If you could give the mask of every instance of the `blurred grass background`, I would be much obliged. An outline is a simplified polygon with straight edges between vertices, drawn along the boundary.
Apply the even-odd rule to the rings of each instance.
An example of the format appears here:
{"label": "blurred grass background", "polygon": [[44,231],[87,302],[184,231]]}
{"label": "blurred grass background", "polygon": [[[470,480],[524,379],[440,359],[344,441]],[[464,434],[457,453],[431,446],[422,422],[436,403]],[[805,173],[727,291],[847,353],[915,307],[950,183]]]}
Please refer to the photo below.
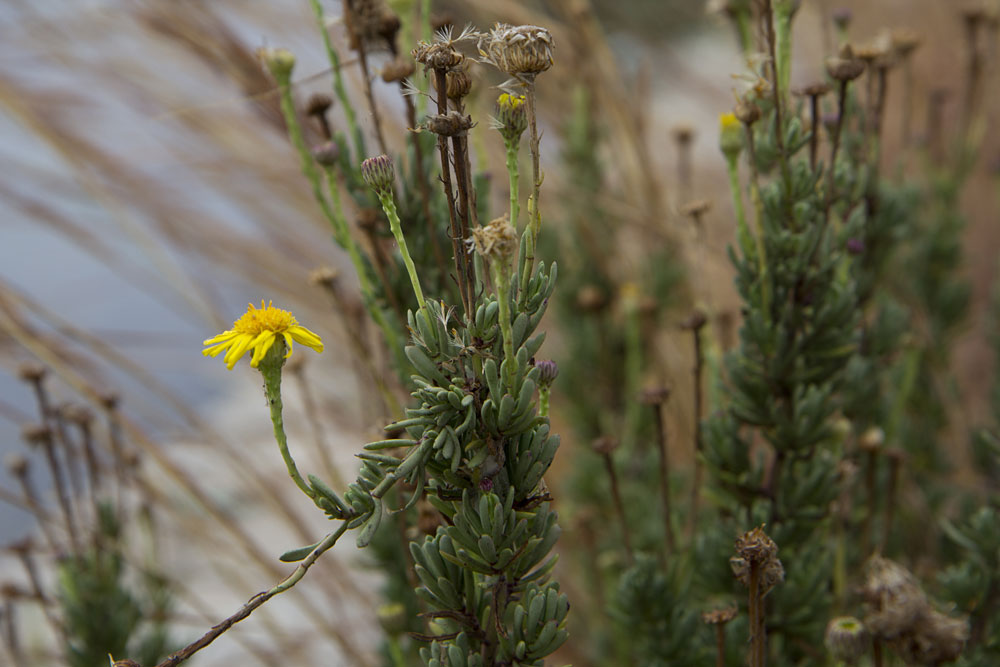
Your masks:
{"label": "blurred grass background", "polygon": [[[162,562],[175,578],[198,583],[178,614],[193,634],[275,578],[263,561],[244,569],[247,548],[271,558],[323,528],[303,502],[282,508],[282,497],[260,498],[261,479],[278,488],[285,481],[267,435],[270,429],[255,377],[244,367],[231,374],[198,354],[201,340],[228,326],[250,300],[274,299],[325,338],[328,350],[320,357],[303,356],[323,416],[323,439],[341,445],[337,459],[348,466],[355,445],[370,434],[379,420],[350,371],[357,363],[344,332],[345,309],[333,311],[307,275],[318,266],[347,267],[316,209],[284,133],[276,98],[253,53],[260,45],[283,46],[297,53],[297,97],[330,87],[320,42],[307,3],[200,2],[11,0],[0,6],[0,312],[0,452],[25,451],[41,471],[40,453],[25,450],[19,430],[33,420],[34,398],[15,372],[24,361],[41,360],[57,369],[54,391],[60,400],[94,403],[100,391],[116,391],[133,426],[130,442],[144,453],[143,470],[165,511]],[[567,54],[578,36],[565,26],[580,4],[567,0],[538,2],[441,2],[441,10],[485,26],[497,20],[551,24],[557,38],[556,66],[541,92],[550,183],[561,196],[573,196],[555,169],[559,128],[565,121],[570,81],[593,80],[617,154],[608,210],[635,224],[661,215],[683,246],[694,299],[708,299],[722,310],[735,308],[726,249],[732,228],[715,136],[717,114],[731,105],[729,73],[742,69],[726,25],[706,18],[700,1],[594,2],[608,39],[592,71],[581,71]],[[961,406],[958,424],[983,420],[991,374],[983,330],[1000,235],[996,222],[996,176],[980,167],[964,196],[969,219],[966,272],[973,286],[973,315],[955,350],[955,377],[970,400]],[[934,87],[960,88],[952,78],[962,35],[949,4],[926,0],[836,3],[853,9],[858,31],[905,24],[930,36],[916,59],[921,101]],[[371,613],[359,604],[342,605],[314,628],[302,625],[302,604],[324,606],[328,598],[296,592],[290,608],[275,606],[247,636],[266,628],[280,647],[321,654],[328,641],[357,652],[356,665],[371,659]],[[707,220],[706,251],[695,249],[671,175],[675,158],[670,129],[689,122],[696,130],[694,195],[716,200]],[[820,28],[833,3],[806,3],[797,25],[798,84],[818,75],[823,49]],[[169,460],[240,526],[249,543],[238,548],[179,480],[162,470]],[[31,515],[8,504],[0,507],[0,544],[14,541],[33,528]],[[279,664],[278,653],[248,639],[244,650],[262,664]],[[687,368],[686,343],[666,341],[677,368]],[[237,649],[206,650],[206,660],[229,665]],[[347,317],[357,302],[350,270],[344,272]],[[293,438],[313,438],[301,419],[289,418]],[[402,144],[402,112],[391,124],[390,143]],[[987,160],[998,155],[994,127],[985,139]],[[400,110],[390,87],[377,84],[377,94]],[[674,408],[684,431],[688,408],[681,399]],[[321,565],[329,576],[341,566],[332,556]],[[364,589],[342,593],[345,600],[364,599]],[[348,66],[348,81],[358,90],[357,68]],[[343,51],[343,30],[335,24],[331,32]],[[4,471],[0,485],[10,489],[14,480]],[[920,101],[914,116],[924,118],[927,105]],[[327,3],[329,16],[338,16],[337,3]]]}

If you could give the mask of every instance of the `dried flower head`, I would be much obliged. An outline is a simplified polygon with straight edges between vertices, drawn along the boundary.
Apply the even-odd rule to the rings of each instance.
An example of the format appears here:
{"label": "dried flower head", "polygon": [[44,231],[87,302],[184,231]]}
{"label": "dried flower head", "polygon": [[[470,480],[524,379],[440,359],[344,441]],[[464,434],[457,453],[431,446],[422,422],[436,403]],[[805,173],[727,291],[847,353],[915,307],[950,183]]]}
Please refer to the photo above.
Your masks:
{"label": "dried flower head", "polygon": [[695,135],[695,131],[692,125],[685,123],[674,126],[671,130],[671,135],[676,143],[682,146],[689,146],[693,140]]}
{"label": "dried flower head", "polygon": [[461,136],[467,134],[468,130],[472,128],[474,124],[470,116],[466,116],[455,110],[451,110],[446,113],[432,115],[428,117],[424,124],[425,128],[432,133],[444,136]]}
{"label": "dried flower head", "polygon": [[326,167],[331,167],[337,164],[340,154],[340,149],[337,143],[333,141],[327,141],[312,148],[311,153],[316,162],[320,165]]}
{"label": "dried flower head", "polygon": [[288,348],[285,358],[291,355],[294,340],[319,352],[323,352],[323,344],[318,335],[300,325],[290,312],[273,307],[270,303],[265,307],[263,301],[259,310],[253,304],[249,304],[247,312],[234,322],[232,329],[204,341],[208,349],[203,350],[203,355],[215,357],[225,350],[224,360],[230,371],[247,351],[252,351],[251,366],[255,368],[280,337]]}
{"label": "dried flower head", "polygon": [[47,426],[43,424],[29,424],[22,427],[21,435],[25,442],[32,446],[43,445],[49,445],[52,441],[52,430]]}
{"label": "dried flower head", "polygon": [[778,548],[774,541],[763,531],[763,524],[745,533],[738,538],[735,545],[736,553],[730,560],[730,565],[735,577],[744,585],[749,587],[751,583],[751,573],[755,565],[760,573],[759,590],[761,595],[765,595],[776,585],[784,580],[784,570],[783,565],[777,556]]}
{"label": "dried flower head", "polygon": [[671,391],[668,387],[661,385],[645,387],[640,393],[639,400],[642,404],[654,406],[660,405],[667,401],[670,395]]}
{"label": "dried flower head", "polygon": [[306,113],[310,116],[322,116],[333,106],[333,100],[329,95],[322,93],[314,93],[308,99],[306,107]]}
{"label": "dried flower head", "polygon": [[607,305],[608,301],[606,293],[599,287],[595,285],[585,285],[577,291],[576,298],[576,304],[582,310],[588,312],[596,312],[602,309]]}
{"label": "dried flower head", "polygon": [[723,625],[734,619],[738,613],[737,606],[730,606],[725,608],[715,609],[707,612],[703,612],[701,617],[704,623],[711,625]]}
{"label": "dried flower head", "polygon": [[404,57],[399,57],[390,61],[382,67],[381,76],[382,80],[386,82],[399,82],[404,80],[411,76],[415,70],[415,65],[411,60]]}
{"label": "dried flower head", "polygon": [[614,436],[601,436],[592,441],[592,449],[599,454],[607,456],[609,455],[617,449],[619,445],[619,441]]}
{"label": "dried flower head", "polygon": [[861,621],[852,617],[839,617],[833,619],[828,623],[825,633],[824,643],[827,649],[835,659],[852,663],[868,651],[870,644],[870,637],[867,629]]}
{"label": "dried flower head", "polygon": [[37,382],[44,378],[47,371],[44,366],[37,364],[25,362],[18,366],[17,372],[19,379],[28,382]]}
{"label": "dried flower head", "polygon": [[364,160],[361,166],[361,172],[364,182],[379,195],[391,194],[395,179],[393,160],[387,155],[380,155],[378,156]]}
{"label": "dried flower head", "polygon": [[29,469],[30,464],[28,459],[24,456],[16,453],[11,453],[5,459],[5,466],[12,475],[19,478],[25,476]]}
{"label": "dried flower head", "polygon": [[841,82],[849,82],[861,76],[865,69],[865,62],[855,57],[853,50],[849,45],[845,44],[840,50],[837,56],[826,59],[826,68],[829,75],[834,79]]}
{"label": "dried flower head", "polygon": [[487,226],[471,230],[470,247],[481,256],[491,261],[502,262],[508,262],[515,257],[518,251],[518,241],[516,231],[505,216],[492,220]]}
{"label": "dried flower head", "polygon": [[874,452],[880,449],[884,443],[885,437],[884,431],[876,425],[867,429],[859,436],[858,441],[859,447],[863,450],[869,452]]}
{"label": "dried flower head", "polygon": [[876,556],[869,560],[867,577],[862,592],[868,611],[865,622],[875,637],[888,643],[909,664],[941,664],[958,658],[968,637],[969,630],[967,620],[949,617],[934,608],[911,573],[903,567],[887,559]]}
{"label": "dried flower head", "polygon": [[909,629],[928,605],[926,596],[911,573],[907,569],[892,561],[879,556],[874,556],[868,561],[866,578],[862,591],[869,612],[865,620],[868,627],[875,636],[884,639],[893,639]]}
{"label": "dried flower head", "polygon": [[900,58],[906,58],[912,54],[920,45],[922,41],[922,35],[918,32],[909,28],[896,28],[890,32],[893,49]]}
{"label": "dried flower head", "polygon": [[691,217],[697,222],[700,222],[701,217],[707,213],[711,208],[711,201],[707,199],[697,199],[686,203],[681,207],[680,212],[684,215]]}
{"label": "dried flower head", "polygon": [[[471,76],[468,71],[467,66],[464,65],[447,72],[445,80],[446,86],[446,96],[450,99],[458,101],[467,96],[471,91],[473,81]],[[436,89],[437,83],[436,77],[431,79]]]}
{"label": "dried flower head", "polygon": [[479,42],[479,53],[485,60],[511,76],[532,78],[536,75],[549,69],[553,63],[552,50],[554,43],[550,33],[546,28],[530,25],[513,26],[499,23],[494,25],[489,33],[481,36]]}

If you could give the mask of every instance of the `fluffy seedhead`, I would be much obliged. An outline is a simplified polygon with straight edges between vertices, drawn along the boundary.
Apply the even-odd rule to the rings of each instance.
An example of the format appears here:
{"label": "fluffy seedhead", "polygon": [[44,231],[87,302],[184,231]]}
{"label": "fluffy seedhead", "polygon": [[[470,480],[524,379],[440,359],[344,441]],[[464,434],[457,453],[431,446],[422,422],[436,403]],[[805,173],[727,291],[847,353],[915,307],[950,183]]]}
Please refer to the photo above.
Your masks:
{"label": "fluffy seedhead", "polygon": [[483,59],[513,77],[521,79],[533,79],[536,75],[549,69],[553,63],[552,50],[554,43],[550,32],[546,28],[530,25],[511,26],[507,24],[497,23],[489,33],[480,37],[478,47]]}

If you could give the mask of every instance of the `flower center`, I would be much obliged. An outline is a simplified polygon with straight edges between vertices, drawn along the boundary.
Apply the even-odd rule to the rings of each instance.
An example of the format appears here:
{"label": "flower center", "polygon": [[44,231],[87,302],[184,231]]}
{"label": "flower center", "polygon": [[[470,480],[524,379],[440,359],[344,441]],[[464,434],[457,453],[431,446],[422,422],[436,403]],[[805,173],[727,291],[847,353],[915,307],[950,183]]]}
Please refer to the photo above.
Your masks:
{"label": "flower center", "polygon": [[261,309],[255,308],[251,303],[248,310],[233,324],[233,331],[243,334],[257,335],[265,331],[284,332],[298,323],[292,314],[288,311],[273,307],[269,304],[265,307],[262,301]]}

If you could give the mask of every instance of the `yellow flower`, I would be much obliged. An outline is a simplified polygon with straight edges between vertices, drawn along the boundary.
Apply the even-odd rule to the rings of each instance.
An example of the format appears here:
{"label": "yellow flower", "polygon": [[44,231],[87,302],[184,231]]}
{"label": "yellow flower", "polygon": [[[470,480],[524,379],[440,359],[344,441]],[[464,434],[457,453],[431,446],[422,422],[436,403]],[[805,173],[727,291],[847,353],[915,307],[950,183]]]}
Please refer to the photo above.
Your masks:
{"label": "yellow flower", "polygon": [[208,348],[202,351],[204,355],[214,357],[226,350],[224,360],[230,371],[248,350],[252,350],[251,366],[256,368],[280,335],[288,347],[286,358],[292,353],[293,341],[297,341],[319,352],[323,351],[323,344],[319,336],[299,324],[290,312],[273,307],[270,301],[266,307],[262,299],[260,310],[250,303],[246,313],[233,323],[233,328],[203,342]]}

